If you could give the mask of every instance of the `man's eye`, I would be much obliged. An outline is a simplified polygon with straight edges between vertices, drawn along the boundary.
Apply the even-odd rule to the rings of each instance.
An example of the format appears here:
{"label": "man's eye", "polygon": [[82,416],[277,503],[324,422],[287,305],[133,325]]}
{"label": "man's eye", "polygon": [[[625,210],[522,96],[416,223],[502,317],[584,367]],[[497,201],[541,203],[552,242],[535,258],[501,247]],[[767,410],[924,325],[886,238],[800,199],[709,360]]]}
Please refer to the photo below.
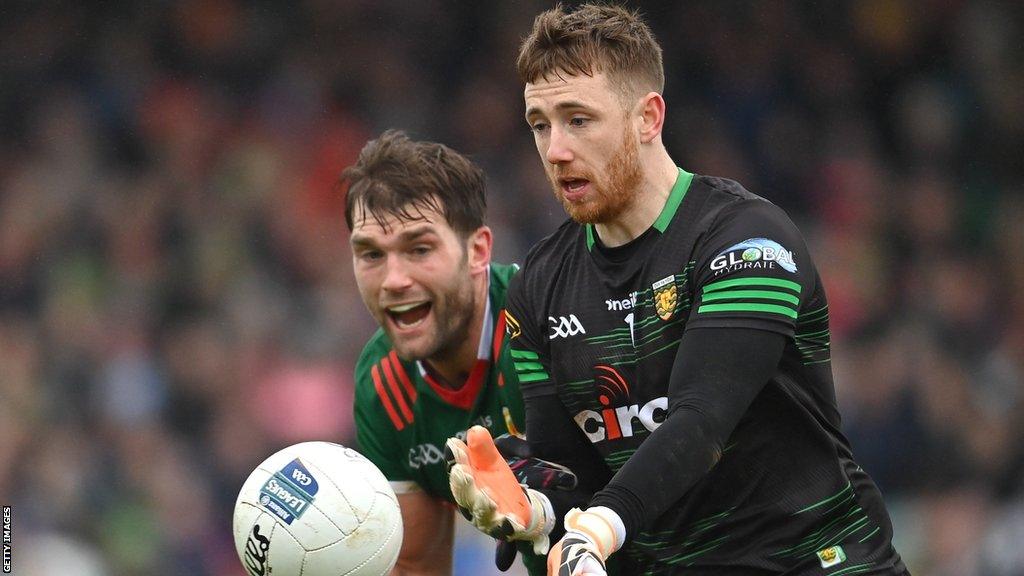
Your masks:
{"label": "man's eye", "polygon": [[531,124],[531,130],[536,133],[542,133],[549,126],[545,123],[538,123]]}
{"label": "man's eye", "polygon": [[379,251],[364,251],[359,254],[359,258],[365,261],[370,262],[374,262],[379,260],[383,257],[383,253]]}
{"label": "man's eye", "polygon": [[415,255],[420,256],[428,254],[431,250],[431,247],[427,246],[417,246],[412,248],[411,252]]}
{"label": "man's eye", "polygon": [[580,117],[574,117],[569,120],[569,123],[571,126],[578,127],[582,126],[590,120],[588,118]]}

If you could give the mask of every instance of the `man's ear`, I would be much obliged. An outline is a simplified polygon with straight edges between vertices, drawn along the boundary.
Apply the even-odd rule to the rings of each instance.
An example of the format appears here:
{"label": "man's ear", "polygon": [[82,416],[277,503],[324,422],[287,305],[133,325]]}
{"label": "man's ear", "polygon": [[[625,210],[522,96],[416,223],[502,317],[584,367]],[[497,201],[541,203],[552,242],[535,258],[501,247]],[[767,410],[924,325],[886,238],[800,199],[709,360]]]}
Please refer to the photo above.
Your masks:
{"label": "man's ear", "polygon": [[641,98],[640,104],[639,102],[641,124],[640,127],[640,137],[641,143],[649,143],[659,136],[662,132],[665,119],[666,105],[663,97],[656,92],[650,92]]}
{"label": "man's ear", "polygon": [[468,265],[471,273],[485,272],[491,261],[493,242],[493,235],[491,229],[485,225],[470,233],[466,241]]}

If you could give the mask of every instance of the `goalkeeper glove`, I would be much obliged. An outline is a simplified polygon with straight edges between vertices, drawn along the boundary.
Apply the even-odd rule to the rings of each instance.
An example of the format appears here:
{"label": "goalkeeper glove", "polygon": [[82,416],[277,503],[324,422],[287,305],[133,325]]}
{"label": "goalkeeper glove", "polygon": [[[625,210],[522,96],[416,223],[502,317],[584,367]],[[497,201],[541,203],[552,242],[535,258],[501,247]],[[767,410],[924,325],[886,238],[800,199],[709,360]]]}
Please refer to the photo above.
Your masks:
{"label": "goalkeeper glove", "polygon": [[578,482],[575,474],[567,467],[534,457],[527,441],[520,437],[508,434],[503,434],[494,439],[494,443],[499,453],[504,459],[520,484],[536,490],[572,490],[576,488]]}
{"label": "goalkeeper glove", "polygon": [[[506,540],[523,540],[531,543],[536,554],[547,554],[549,547],[548,536],[553,526],[554,512],[548,499],[538,491],[522,486],[503,456],[499,452],[488,430],[480,426],[474,426],[467,431],[467,442],[451,437],[446,444],[446,449],[450,454],[452,463],[449,473],[449,481],[452,494],[463,513],[477,528],[493,537]],[[527,463],[519,466],[523,477],[528,479],[531,475],[542,476],[537,467]],[[563,478],[564,473],[572,474],[566,468],[563,473],[550,475],[552,479]],[[505,444],[515,448],[515,442],[504,440]],[[497,560],[502,560],[503,551],[499,548]],[[550,463],[543,463],[548,466],[560,468]],[[568,480],[562,479],[561,482],[568,484]],[[575,475],[571,482],[575,486]]]}
{"label": "goalkeeper glove", "polygon": [[550,551],[548,557],[548,574],[560,576],[606,576],[605,559],[620,547],[625,535],[625,529],[619,516],[611,509],[599,506],[582,511],[575,507],[566,514],[564,522],[566,534]]}
{"label": "goalkeeper glove", "polygon": [[[503,434],[494,439],[494,444],[514,474],[520,484],[528,488],[538,490],[574,490],[578,482],[575,474],[566,467],[533,457],[528,442],[523,438],[508,434]],[[517,551],[514,543],[507,540],[498,539],[495,552],[495,564],[502,573],[510,568],[516,556]]]}

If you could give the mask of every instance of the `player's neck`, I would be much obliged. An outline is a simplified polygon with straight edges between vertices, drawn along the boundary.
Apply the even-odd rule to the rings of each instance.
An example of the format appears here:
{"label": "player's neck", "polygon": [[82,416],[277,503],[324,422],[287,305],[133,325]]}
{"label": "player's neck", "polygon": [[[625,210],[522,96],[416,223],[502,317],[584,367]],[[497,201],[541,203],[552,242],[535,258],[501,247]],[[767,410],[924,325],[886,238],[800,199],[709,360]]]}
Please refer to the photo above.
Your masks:
{"label": "player's neck", "polygon": [[638,237],[653,225],[663,210],[678,176],[678,167],[662,146],[650,160],[643,162],[642,179],[634,204],[611,222],[595,224],[594,228],[604,246],[614,247],[623,245]]}
{"label": "player's neck", "polygon": [[488,306],[488,293],[489,271],[474,280],[474,289],[476,297],[476,305],[467,332],[467,337],[460,342],[454,347],[445,352],[425,360],[424,364],[436,381],[447,388],[458,390],[466,384],[469,375],[476,363]]}

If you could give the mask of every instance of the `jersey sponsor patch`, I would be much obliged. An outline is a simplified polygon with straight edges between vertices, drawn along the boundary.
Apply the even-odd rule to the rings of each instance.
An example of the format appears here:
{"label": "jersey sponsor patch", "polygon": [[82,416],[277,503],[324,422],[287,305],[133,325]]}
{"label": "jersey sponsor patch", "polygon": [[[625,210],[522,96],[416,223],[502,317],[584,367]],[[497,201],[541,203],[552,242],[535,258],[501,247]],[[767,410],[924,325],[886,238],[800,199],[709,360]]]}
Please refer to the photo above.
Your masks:
{"label": "jersey sponsor patch", "polygon": [[668,399],[665,395],[641,404],[636,403],[617,405],[602,403],[602,411],[590,410],[579,411],[573,419],[590,441],[595,444],[601,442],[633,437],[641,427],[648,432],[653,432],[661,425],[667,415]]}
{"label": "jersey sponsor patch", "polygon": [[777,242],[766,238],[750,238],[734,245],[722,251],[712,259],[710,267],[716,277],[741,270],[752,269],[772,269],[778,267],[790,273],[797,273],[797,267],[793,257],[793,253]]}
{"label": "jersey sponsor patch", "polygon": [[630,402],[630,384],[615,366],[600,364],[594,366],[594,383],[602,410],[583,410],[574,415],[574,420],[591,442],[596,443],[634,436],[637,425],[652,433],[664,420],[666,414],[668,399],[664,396],[652,400],[642,405]]}

